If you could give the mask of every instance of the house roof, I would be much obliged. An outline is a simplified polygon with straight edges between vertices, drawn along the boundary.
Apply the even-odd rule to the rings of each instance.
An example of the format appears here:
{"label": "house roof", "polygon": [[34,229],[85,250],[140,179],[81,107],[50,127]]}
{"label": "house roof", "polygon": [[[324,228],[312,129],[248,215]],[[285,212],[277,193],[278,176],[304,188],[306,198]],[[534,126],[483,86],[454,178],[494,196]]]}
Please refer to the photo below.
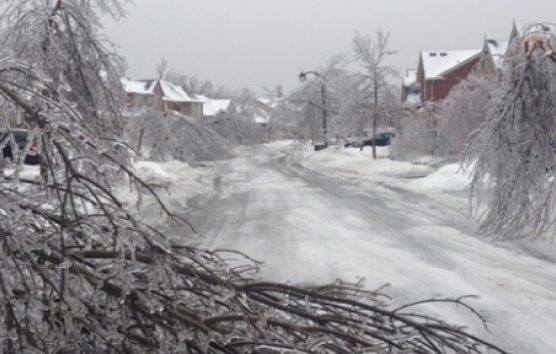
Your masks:
{"label": "house roof", "polygon": [[163,80],[137,80],[121,79],[122,85],[125,92],[128,93],[146,95],[152,95],[157,84],[159,84],[162,92],[162,97],[163,101],[172,102],[201,102],[201,101],[191,98],[181,86],[172,84],[171,82]]}
{"label": "house roof", "polygon": [[214,99],[201,95],[196,95],[198,100],[204,103],[203,110],[203,116],[214,116],[222,112],[227,111],[231,103],[231,99]]}
{"label": "house roof", "polygon": [[476,58],[483,51],[480,49],[471,49],[469,50],[456,50],[448,51],[444,50],[432,51],[422,51],[421,55],[424,71],[425,79],[441,79],[443,75],[464,64]]}
{"label": "house roof", "polygon": [[154,93],[154,88],[156,85],[157,80],[131,80],[123,78],[121,81],[123,88],[126,93],[140,94],[145,95],[150,95]]}
{"label": "house roof", "polygon": [[162,91],[163,97],[162,96],[163,101],[172,102],[195,102],[202,103],[200,100],[194,99],[189,96],[181,86],[172,84],[171,82],[163,80],[158,80]]}

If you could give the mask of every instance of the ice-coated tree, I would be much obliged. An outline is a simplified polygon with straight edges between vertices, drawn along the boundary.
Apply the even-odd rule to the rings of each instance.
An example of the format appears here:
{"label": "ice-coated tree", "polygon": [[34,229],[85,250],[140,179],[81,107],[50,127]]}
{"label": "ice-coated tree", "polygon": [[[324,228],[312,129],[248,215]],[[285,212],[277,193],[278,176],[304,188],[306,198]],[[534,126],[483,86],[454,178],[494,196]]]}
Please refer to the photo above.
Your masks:
{"label": "ice-coated tree", "polygon": [[392,144],[393,155],[397,158],[404,159],[410,159],[424,155],[433,155],[438,153],[439,149],[439,142],[437,128],[437,112],[436,103],[428,102],[416,110],[412,110],[406,111],[404,116],[402,116],[398,129],[398,133]]}
{"label": "ice-coated tree", "polygon": [[263,109],[263,104],[257,100],[256,94],[248,88],[238,90],[232,95],[230,105],[226,111],[221,113],[214,117],[204,119],[204,123],[223,137],[233,144],[248,145],[261,143],[267,140],[267,133],[266,128],[257,123],[257,118],[267,114]]}
{"label": "ice-coated tree", "polygon": [[216,132],[210,129],[210,125],[176,113],[170,112],[164,114],[158,110],[142,109],[132,112],[132,117],[126,121],[126,141],[141,154],[143,158],[155,161],[168,161],[172,160],[187,161],[206,161],[230,158],[233,150],[232,145]]}
{"label": "ice-coated tree", "polygon": [[162,80],[167,80],[170,73],[169,70],[169,65],[168,61],[164,58],[162,58],[157,64],[155,68],[156,74],[157,79]]}
{"label": "ice-coated tree", "polygon": [[[114,195],[115,181],[127,178],[151,193],[151,187],[139,179],[127,165],[125,155],[129,149],[120,143],[122,106],[118,58],[100,38],[98,16],[100,9],[119,16],[123,10],[118,1],[52,1],[19,0],[4,2],[2,50],[0,64],[0,109],[21,108],[34,137],[40,142],[45,174],[42,180],[0,181],[0,353],[406,353],[457,353],[504,352],[456,327],[415,312],[420,302],[399,307],[385,306],[379,293],[340,283],[309,288],[255,280],[258,263],[245,258],[243,262],[230,261],[230,257],[242,257],[234,252],[201,250],[187,245],[182,238],[171,238],[134,216]],[[161,205],[171,218],[185,222]],[[466,306],[462,299],[452,299],[452,303]]]}
{"label": "ice-coated tree", "polygon": [[500,81],[497,75],[480,72],[474,72],[450,91],[448,97],[441,102],[438,111],[438,129],[440,149],[439,153],[446,155],[453,155],[461,153],[465,149],[465,144],[471,133],[478,129],[485,120],[490,103],[500,86]]}
{"label": "ice-coated tree", "polygon": [[234,94],[227,87],[221,86],[217,86],[210,80],[202,80],[194,76],[188,76],[175,71],[170,71],[167,76],[168,80],[183,87],[183,88],[188,94],[195,95],[203,95],[212,98],[229,98]]}
{"label": "ice-coated tree", "polygon": [[[340,80],[336,80],[336,85],[339,96],[339,117],[336,121],[338,131],[344,136],[368,136],[372,135],[373,120],[368,118],[374,116],[374,109],[373,96],[369,94],[367,89],[366,78],[357,73],[345,74]],[[398,91],[391,85],[383,88],[382,97],[382,102],[376,124],[377,128],[398,128],[402,114],[402,109]]]}
{"label": "ice-coated tree", "polygon": [[505,59],[505,78],[500,88],[494,95],[487,113],[486,121],[478,132],[472,136],[466,155],[468,165],[474,167],[473,191],[486,184],[492,191],[488,201],[488,207],[484,217],[483,230],[505,238],[532,237],[538,236],[551,229],[556,219],[554,212],[555,175],[556,157],[554,146],[556,137],[556,79],[556,57],[552,51],[556,38],[556,26],[548,24],[536,24],[526,28],[521,39],[513,43],[509,50],[513,55]]}
{"label": "ice-coated tree", "polygon": [[342,68],[345,64],[346,60],[345,55],[341,54],[337,54],[328,58],[323,65],[315,70],[304,72],[300,79],[304,80],[302,85],[292,92],[287,99],[290,104],[297,106],[297,116],[295,120],[298,126],[297,131],[300,138],[319,142],[323,143],[338,132],[335,130],[339,112],[340,98],[338,83],[346,73]]}
{"label": "ice-coated tree", "polygon": [[[372,137],[376,134],[380,117],[385,115],[388,111],[386,102],[392,97],[389,93],[391,92],[390,84],[388,78],[397,75],[397,71],[385,63],[387,56],[397,53],[390,48],[390,37],[388,33],[378,29],[375,40],[371,35],[366,35],[356,32],[352,42],[353,52],[356,60],[363,69],[361,84],[362,89],[368,96],[373,98],[369,101],[370,114],[368,118],[371,122],[372,130]],[[373,144],[372,148],[373,156],[376,160],[376,146]]]}

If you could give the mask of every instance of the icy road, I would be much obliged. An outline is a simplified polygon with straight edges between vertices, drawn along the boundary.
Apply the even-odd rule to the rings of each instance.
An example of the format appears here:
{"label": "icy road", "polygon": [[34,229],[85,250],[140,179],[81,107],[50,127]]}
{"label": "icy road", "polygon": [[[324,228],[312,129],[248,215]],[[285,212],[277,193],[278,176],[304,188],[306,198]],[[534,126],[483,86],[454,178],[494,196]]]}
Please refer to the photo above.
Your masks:
{"label": "icy road", "polygon": [[450,321],[467,325],[472,333],[480,335],[513,354],[556,354],[556,265],[553,258],[543,259],[504,245],[496,245],[473,234],[474,221],[464,214],[441,205],[424,195],[376,184],[362,183],[355,179],[342,178],[307,170],[300,165],[288,161],[287,152],[258,150],[219,165],[222,181],[221,192],[206,205],[203,218],[195,220],[199,229],[205,236],[204,247],[237,249],[265,262],[263,278],[300,283],[318,284],[341,279],[352,281],[365,278],[367,288],[377,288],[386,283],[391,285],[386,290],[396,304],[432,297],[455,297],[471,294],[481,297],[470,302],[489,319],[490,332],[485,331],[480,323],[460,309],[443,304],[425,309]]}

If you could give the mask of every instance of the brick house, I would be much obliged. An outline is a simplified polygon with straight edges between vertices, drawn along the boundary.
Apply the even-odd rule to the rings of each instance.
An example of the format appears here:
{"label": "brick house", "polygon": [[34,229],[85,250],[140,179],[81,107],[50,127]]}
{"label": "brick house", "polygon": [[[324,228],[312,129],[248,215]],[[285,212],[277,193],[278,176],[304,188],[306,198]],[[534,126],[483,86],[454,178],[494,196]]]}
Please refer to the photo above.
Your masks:
{"label": "brick house", "polygon": [[175,112],[192,117],[200,120],[203,116],[203,102],[190,97],[181,86],[176,85],[164,80],[132,80],[122,79],[122,85],[127,96],[128,108],[138,108],[149,107],[154,108],[165,114]]}
{"label": "brick house", "polygon": [[427,101],[437,102],[447,97],[451,89],[468,76],[481,59],[483,51],[476,49],[470,50],[440,51],[421,51],[416,75],[416,81],[420,88],[420,97],[422,102]]}

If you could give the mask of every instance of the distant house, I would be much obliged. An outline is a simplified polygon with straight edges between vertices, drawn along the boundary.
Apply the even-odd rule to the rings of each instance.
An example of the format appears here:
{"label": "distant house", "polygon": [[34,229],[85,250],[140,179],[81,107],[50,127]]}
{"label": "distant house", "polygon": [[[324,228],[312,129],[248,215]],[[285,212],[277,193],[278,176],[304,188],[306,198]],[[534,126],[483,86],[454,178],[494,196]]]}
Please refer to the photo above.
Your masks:
{"label": "distant house", "polygon": [[517,65],[514,59],[518,51],[524,49],[525,44],[521,46],[519,41],[523,41],[523,36],[527,34],[542,38],[547,33],[553,33],[556,29],[555,25],[548,23],[538,23],[528,26],[518,26],[514,22],[509,38],[505,40],[485,38],[481,49],[445,51],[441,50],[433,51],[421,51],[417,71],[409,70],[407,77],[402,80],[402,101],[408,103],[416,103],[428,101],[436,102],[446,98],[451,89],[464,79],[475,69],[486,75],[493,74],[500,75],[504,72],[512,72],[512,66]]}
{"label": "distant house", "polygon": [[264,128],[268,127],[272,117],[272,114],[280,99],[272,99],[249,97],[234,97],[231,101],[229,108],[229,111],[236,116],[241,117],[245,120],[252,122]]}
{"label": "distant house", "polygon": [[443,50],[433,51],[421,51],[416,76],[417,83],[420,89],[420,97],[421,101],[429,101],[436,102],[446,98],[452,88],[467,77],[482,58],[482,52],[480,49],[460,50],[447,51]]}
{"label": "distant house", "polygon": [[231,99],[215,99],[202,95],[196,95],[196,97],[199,101],[203,102],[203,117],[213,117],[225,113],[230,109]]}
{"label": "distant house", "polygon": [[159,106],[160,104],[162,95],[160,85],[157,85],[157,80],[135,80],[121,79],[122,86],[127,96],[127,104],[129,108],[140,108],[150,106]]}
{"label": "distant house", "polygon": [[177,112],[198,119],[203,118],[203,102],[197,99],[190,97],[181,86],[176,85],[164,80],[132,80],[122,79],[122,85],[127,95],[128,105],[129,108],[135,108],[150,107],[158,110],[163,113]]}
{"label": "distant house", "polygon": [[274,99],[262,98],[258,98],[255,103],[254,118],[255,123],[265,128],[267,128],[271,121],[273,113],[282,99],[278,98]]}

